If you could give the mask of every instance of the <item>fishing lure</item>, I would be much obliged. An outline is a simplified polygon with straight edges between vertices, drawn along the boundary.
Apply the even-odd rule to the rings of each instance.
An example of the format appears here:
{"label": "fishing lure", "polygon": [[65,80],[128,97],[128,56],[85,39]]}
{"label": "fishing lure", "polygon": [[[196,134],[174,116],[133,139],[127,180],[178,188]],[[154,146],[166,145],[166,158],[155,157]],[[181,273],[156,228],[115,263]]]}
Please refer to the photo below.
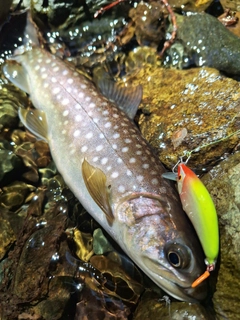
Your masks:
{"label": "fishing lure", "polygon": [[219,251],[219,235],[217,213],[212,199],[208,191],[202,182],[192,170],[183,163],[179,163],[178,167],[177,180],[178,190],[184,211],[186,212],[194,227],[198,236],[206,257],[205,262],[207,266],[206,272],[193,282],[192,287],[196,286],[209,276],[209,272],[215,269],[216,262]]}
{"label": "fishing lure", "polygon": [[215,207],[211,197],[205,186],[193,171],[187,167],[185,163],[181,162],[178,165],[178,171],[174,179],[173,175],[165,174],[163,176],[169,179],[173,179],[177,181],[178,190],[183,208],[193,225],[199,238],[201,244],[206,257],[205,262],[207,267],[205,272],[195,281],[192,283],[192,287],[196,287],[210,275],[210,271],[214,270],[219,250],[219,235],[217,215]]}

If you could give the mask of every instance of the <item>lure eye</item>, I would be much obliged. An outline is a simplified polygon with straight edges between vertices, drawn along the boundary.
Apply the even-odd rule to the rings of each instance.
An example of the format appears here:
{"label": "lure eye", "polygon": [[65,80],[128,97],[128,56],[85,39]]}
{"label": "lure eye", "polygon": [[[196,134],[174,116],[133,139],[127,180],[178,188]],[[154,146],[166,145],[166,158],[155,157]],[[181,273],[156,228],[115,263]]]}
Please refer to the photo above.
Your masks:
{"label": "lure eye", "polygon": [[190,254],[187,248],[184,246],[180,244],[175,243],[171,243],[173,244],[169,244],[165,249],[165,253],[168,261],[174,268],[185,268],[189,265],[190,261]]}
{"label": "lure eye", "polygon": [[178,180],[181,181],[182,177],[179,173],[178,178]]}

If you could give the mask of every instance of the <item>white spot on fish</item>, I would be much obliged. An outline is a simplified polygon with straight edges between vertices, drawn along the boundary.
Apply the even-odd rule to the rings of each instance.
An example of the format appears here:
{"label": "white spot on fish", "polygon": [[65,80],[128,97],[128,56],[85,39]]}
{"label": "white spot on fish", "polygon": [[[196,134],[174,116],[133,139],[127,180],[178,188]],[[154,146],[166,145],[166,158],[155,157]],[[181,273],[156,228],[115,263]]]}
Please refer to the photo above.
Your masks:
{"label": "white spot on fish", "polygon": [[116,125],[112,128],[115,130],[116,130],[120,127],[117,125]]}
{"label": "white spot on fish", "polygon": [[40,71],[43,72],[47,71],[46,70],[45,66],[44,68],[43,66]]}
{"label": "white spot on fish", "polygon": [[93,133],[91,132],[90,132],[86,134],[86,138],[89,139],[93,137]]}
{"label": "white spot on fish", "polygon": [[72,89],[71,87],[67,87],[66,90],[67,92],[71,93]]}
{"label": "white spot on fish", "polygon": [[87,146],[83,146],[81,149],[82,152],[86,152],[88,148]]}
{"label": "white spot on fish", "polygon": [[125,152],[123,153],[128,152],[129,148],[127,147],[123,147],[122,150],[122,152]]}
{"label": "white spot on fish", "polygon": [[84,93],[83,92],[79,92],[78,95],[79,98],[84,98]]}
{"label": "white spot on fish", "polygon": [[110,128],[111,127],[111,123],[109,122],[108,122],[103,126],[106,128]]}
{"label": "white spot on fish", "polygon": [[55,83],[57,82],[57,79],[54,77],[52,77],[51,80],[54,84]]}
{"label": "white spot on fish", "polygon": [[95,108],[96,106],[96,104],[94,103],[90,103],[89,106],[89,108]]}
{"label": "white spot on fish", "polygon": [[108,158],[106,157],[105,157],[101,159],[101,164],[104,165],[108,162]]}
{"label": "white spot on fish", "polygon": [[45,61],[48,65],[52,60],[51,59],[48,59]]}
{"label": "white spot on fish", "polygon": [[37,66],[36,64],[35,69],[37,72],[40,68],[40,66],[38,65]]}
{"label": "white spot on fish", "polygon": [[136,160],[133,156],[131,159],[130,157],[129,163],[135,163],[136,161]]}
{"label": "white spot on fish", "polygon": [[66,98],[62,100],[62,105],[68,105],[69,103],[69,99]]}
{"label": "white spot on fish", "polygon": [[117,178],[119,175],[119,173],[115,171],[115,173],[114,171],[111,175],[112,178]]}
{"label": "white spot on fish", "polygon": [[121,184],[118,188],[118,191],[121,193],[125,192],[125,187],[122,185]]}
{"label": "white spot on fish", "polygon": [[101,151],[103,149],[103,145],[99,145],[96,147],[96,151]]}
{"label": "white spot on fish", "polygon": [[68,84],[72,84],[73,83],[73,79],[72,78],[68,78],[67,81]]}
{"label": "white spot on fish", "polygon": [[120,134],[118,133],[114,133],[113,136],[114,139],[118,139],[120,136]]}
{"label": "white spot on fish", "polygon": [[77,131],[74,131],[73,135],[74,137],[78,137],[80,134],[80,130],[75,130]]}
{"label": "white spot on fish", "polygon": [[120,158],[118,158],[117,161],[118,164],[120,164],[124,161]]}
{"label": "white spot on fish", "polygon": [[49,84],[48,82],[45,82],[43,85],[44,88],[48,88]]}
{"label": "white spot on fish", "polygon": [[37,59],[38,63],[42,63],[42,59],[38,59],[38,61]]}
{"label": "white spot on fish", "polygon": [[66,125],[70,122],[67,120],[65,120],[63,124],[64,125]]}
{"label": "white spot on fish", "polygon": [[75,110],[76,108],[77,110],[81,109],[81,105],[80,104],[76,104],[75,106]]}
{"label": "white spot on fish", "polygon": [[65,76],[70,72],[66,69],[64,71],[63,69],[62,75]]}
{"label": "white spot on fish", "polygon": [[133,141],[130,139],[126,138],[125,141],[127,143],[131,143]]}
{"label": "white spot on fish", "polygon": [[137,149],[138,148],[142,148],[142,147],[140,144],[136,144]]}
{"label": "white spot on fish", "polygon": [[64,130],[66,129],[62,130],[62,134],[65,135],[66,134],[66,130]]}
{"label": "white spot on fish", "polygon": [[153,185],[157,185],[158,184],[158,180],[159,179],[155,178],[151,180],[151,182]]}
{"label": "white spot on fish", "polygon": [[59,71],[59,67],[57,66],[53,68],[54,73],[55,72],[58,72]]}
{"label": "white spot on fish", "polygon": [[83,89],[86,89],[88,87],[84,84],[82,84],[79,86]]}
{"label": "white spot on fish", "polygon": [[113,143],[112,148],[116,150],[117,149],[117,145],[115,143],[114,145]]}
{"label": "white spot on fish", "polygon": [[88,111],[88,114],[91,118],[93,114],[93,112],[92,111]]}
{"label": "white spot on fish", "polygon": [[64,110],[63,115],[64,117],[68,115],[69,113],[69,111],[68,110]]}
{"label": "white spot on fish", "polygon": [[97,156],[93,158],[93,162],[97,162],[99,158],[99,156],[98,158]]}
{"label": "white spot on fish", "polygon": [[51,65],[51,67],[55,67],[56,66],[56,62],[53,62]]}
{"label": "white spot on fish", "polygon": [[150,174],[152,175],[156,175],[158,173],[155,171],[151,171]]}
{"label": "white spot on fish", "polygon": [[70,151],[70,155],[73,155],[76,151],[76,149],[71,149]]}
{"label": "white spot on fish", "polygon": [[137,150],[139,151],[136,151],[137,156],[138,155],[142,155],[142,151],[141,150]]}
{"label": "white spot on fish", "polygon": [[127,172],[127,176],[132,176],[132,173],[128,168]]}
{"label": "white spot on fish", "polygon": [[91,99],[88,95],[85,99],[88,103]]}
{"label": "white spot on fish", "polygon": [[108,172],[109,171],[112,169],[112,166],[109,166],[106,168]]}
{"label": "white spot on fish", "polygon": [[99,121],[99,119],[97,118],[93,118],[94,123],[98,123]]}
{"label": "white spot on fish", "polygon": [[117,114],[113,114],[114,119],[115,118],[119,118],[119,115]]}
{"label": "white spot on fish", "polygon": [[78,113],[75,117],[76,122],[80,122],[82,120],[82,116],[79,114]]}
{"label": "white spot on fish", "polygon": [[103,139],[105,137],[103,133],[100,133],[99,136],[100,139]]}
{"label": "white spot on fish", "polygon": [[137,182],[142,182],[144,178],[142,175],[139,175],[135,178],[139,181]]}
{"label": "white spot on fish", "polygon": [[75,71],[74,73],[73,71],[73,75],[76,77],[80,76],[79,75],[79,73]]}
{"label": "white spot on fish", "polygon": [[149,164],[145,163],[142,165],[143,169],[148,169],[149,168]]}
{"label": "white spot on fish", "polygon": [[102,113],[102,115],[105,115],[103,116],[108,115],[109,115],[109,111],[108,110],[104,110]]}

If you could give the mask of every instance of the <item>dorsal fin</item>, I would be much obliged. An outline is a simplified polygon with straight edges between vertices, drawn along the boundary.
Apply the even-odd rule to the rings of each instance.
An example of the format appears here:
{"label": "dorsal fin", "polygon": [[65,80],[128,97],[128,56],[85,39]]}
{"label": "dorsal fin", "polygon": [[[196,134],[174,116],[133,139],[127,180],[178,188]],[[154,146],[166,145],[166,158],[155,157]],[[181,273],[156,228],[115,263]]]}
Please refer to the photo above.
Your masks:
{"label": "dorsal fin", "polygon": [[28,110],[21,108],[19,110],[19,117],[24,126],[30,131],[37,137],[42,140],[48,141],[48,129],[46,117],[44,112],[40,110],[35,109],[33,110]]}
{"label": "dorsal fin", "polygon": [[108,79],[103,79],[105,80],[101,80],[97,82],[97,85],[103,95],[118,106],[118,107],[126,113],[130,119],[134,119],[135,116],[142,98],[142,86],[140,85],[135,87],[129,86],[123,87],[118,84],[112,80]]}
{"label": "dorsal fin", "polygon": [[114,218],[112,211],[112,209],[110,203],[110,195],[109,190],[106,184],[106,176],[103,172],[103,171],[98,168],[91,165],[90,165],[86,159],[85,158],[82,164],[82,172],[84,181],[87,188],[90,194],[94,200],[102,210],[105,214],[108,222],[111,226],[112,225]]}

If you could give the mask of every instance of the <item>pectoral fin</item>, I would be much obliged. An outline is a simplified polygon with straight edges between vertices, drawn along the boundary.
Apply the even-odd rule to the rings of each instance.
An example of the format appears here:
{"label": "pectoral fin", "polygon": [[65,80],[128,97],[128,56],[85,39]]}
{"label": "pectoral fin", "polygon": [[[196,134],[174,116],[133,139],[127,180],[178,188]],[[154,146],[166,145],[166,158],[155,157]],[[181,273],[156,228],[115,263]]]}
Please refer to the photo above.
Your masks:
{"label": "pectoral fin", "polygon": [[82,168],[83,178],[86,186],[90,194],[94,200],[103,211],[105,214],[109,224],[112,225],[114,218],[111,207],[110,202],[109,191],[106,184],[106,176],[103,172],[103,171],[98,168],[91,165],[90,165],[86,159],[85,158],[82,164]]}
{"label": "pectoral fin", "polygon": [[177,181],[177,174],[173,172],[166,172],[161,175],[163,178],[175,181]]}
{"label": "pectoral fin", "polygon": [[48,135],[47,137],[48,130],[46,117],[44,112],[40,110],[34,109],[36,110],[28,110],[20,108],[19,111],[19,117],[24,126],[30,131],[38,138],[42,140],[48,141]]}
{"label": "pectoral fin", "polygon": [[30,90],[29,89],[28,77],[26,73],[26,72],[22,66],[14,61],[9,61],[8,63],[3,66],[3,72],[6,78],[10,81],[16,86],[22,90],[29,94]]}

